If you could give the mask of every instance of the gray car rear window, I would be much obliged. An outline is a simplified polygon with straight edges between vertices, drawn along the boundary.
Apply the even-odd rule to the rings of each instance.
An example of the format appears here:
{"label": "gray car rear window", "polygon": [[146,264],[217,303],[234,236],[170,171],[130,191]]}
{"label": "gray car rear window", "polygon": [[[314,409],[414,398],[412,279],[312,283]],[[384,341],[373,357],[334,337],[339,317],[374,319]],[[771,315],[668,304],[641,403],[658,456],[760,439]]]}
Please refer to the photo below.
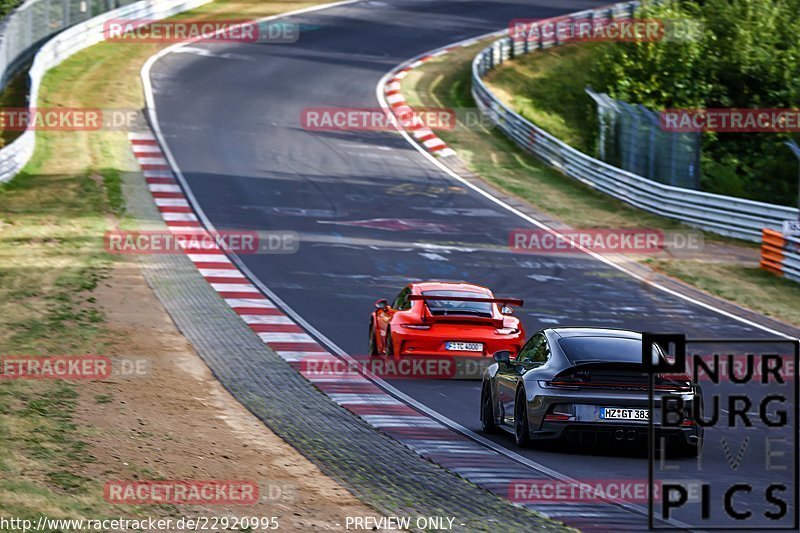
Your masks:
{"label": "gray car rear window", "polygon": [[617,337],[567,337],[558,340],[559,345],[572,364],[590,361],[606,361],[642,363],[642,340]]}

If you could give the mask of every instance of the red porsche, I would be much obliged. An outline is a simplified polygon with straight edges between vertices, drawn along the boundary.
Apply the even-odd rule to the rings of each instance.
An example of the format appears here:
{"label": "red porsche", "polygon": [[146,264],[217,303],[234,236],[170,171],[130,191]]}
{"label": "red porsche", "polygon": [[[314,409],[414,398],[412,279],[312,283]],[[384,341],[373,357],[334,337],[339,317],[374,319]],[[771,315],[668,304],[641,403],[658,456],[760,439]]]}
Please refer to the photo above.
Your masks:
{"label": "red porsche", "polygon": [[477,285],[460,282],[429,281],[412,283],[401,290],[391,304],[385,299],[378,300],[370,319],[369,338],[369,354],[375,356],[381,355],[398,360],[404,356],[492,356],[496,351],[507,350],[516,355],[525,341],[525,333],[520,320],[512,316],[512,305],[521,306],[523,301],[511,298],[496,298],[488,288]]}

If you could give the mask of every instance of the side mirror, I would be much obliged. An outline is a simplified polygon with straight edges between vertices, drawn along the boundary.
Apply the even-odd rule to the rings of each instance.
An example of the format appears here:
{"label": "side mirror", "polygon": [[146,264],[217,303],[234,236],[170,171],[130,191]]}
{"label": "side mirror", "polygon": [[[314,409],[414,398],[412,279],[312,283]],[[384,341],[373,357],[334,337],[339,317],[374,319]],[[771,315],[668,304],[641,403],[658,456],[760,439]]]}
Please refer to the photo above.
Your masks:
{"label": "side mirror", "polygon": [[502,350],[494,353],[493,357],[494,361],[501,364],[509,365],[511,360],[511,353],[506,350]]}
{"label": "side mirror", "polygon": [[388,309],[389,305],[388,306],[388,301],[384,299],[380,299],[375,302],[375,307],[380,310],[384,310]]}
{"label": "side mirror", "polygon": [[501,314],[508,316],[513,315],[514,312],[512,307],[507,305],[503,305],[501,309]]}

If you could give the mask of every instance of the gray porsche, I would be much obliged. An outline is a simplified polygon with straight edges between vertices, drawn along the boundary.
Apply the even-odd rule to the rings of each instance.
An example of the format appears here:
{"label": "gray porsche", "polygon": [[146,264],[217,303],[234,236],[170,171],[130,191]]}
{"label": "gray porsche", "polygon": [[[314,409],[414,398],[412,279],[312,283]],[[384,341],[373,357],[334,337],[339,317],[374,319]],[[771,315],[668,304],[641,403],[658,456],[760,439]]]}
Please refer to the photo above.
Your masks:
{"label": "gray porsche", "polygon": [[[525,446],[535,441],[562,440],[589,447],[627,443],[635,446],[647,442],[649,426],[649,377],[642,364],[642,333],[624,330],[599,328],[553,328],[540,331],[533,335],[514,358],[505,350],[494,354],[495,363],[485,370],[482,387],[480,415],[483,431],[490,433],[501,430],[513,434],[518,445]],[[690,416],[695,406],[702,411],[702,391],[687,375],[655,375],[654,380],[654,424],[659,442],[665,442],[666,451],[695,458],[702,448],[703,430]],[[682,420],[675,424],[661,424],[661,400],[680,401],[684,407]],[[655,344],[652,355],[654,360],[669,357]]]}

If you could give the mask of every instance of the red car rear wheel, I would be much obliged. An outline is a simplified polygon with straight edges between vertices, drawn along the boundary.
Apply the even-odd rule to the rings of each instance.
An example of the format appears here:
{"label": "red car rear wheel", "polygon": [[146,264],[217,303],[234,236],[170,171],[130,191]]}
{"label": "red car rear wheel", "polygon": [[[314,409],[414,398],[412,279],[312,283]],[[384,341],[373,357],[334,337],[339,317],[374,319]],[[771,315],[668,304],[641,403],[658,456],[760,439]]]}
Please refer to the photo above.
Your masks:
{"label": "red car rear wheel", "polygon": [[386,347],[385,354],[387,358],[399,359],[399,354],[397,354],[394,346],[394,342],[391,333],[391,329],[387,329],[386,336]]}
{"label": "red car rear wheel", "polygon": [[369,337],[368,352],[369,356],[379,356],[380,354],[377,347],[375,327],[374,321],[370,320],[369,333]]}

